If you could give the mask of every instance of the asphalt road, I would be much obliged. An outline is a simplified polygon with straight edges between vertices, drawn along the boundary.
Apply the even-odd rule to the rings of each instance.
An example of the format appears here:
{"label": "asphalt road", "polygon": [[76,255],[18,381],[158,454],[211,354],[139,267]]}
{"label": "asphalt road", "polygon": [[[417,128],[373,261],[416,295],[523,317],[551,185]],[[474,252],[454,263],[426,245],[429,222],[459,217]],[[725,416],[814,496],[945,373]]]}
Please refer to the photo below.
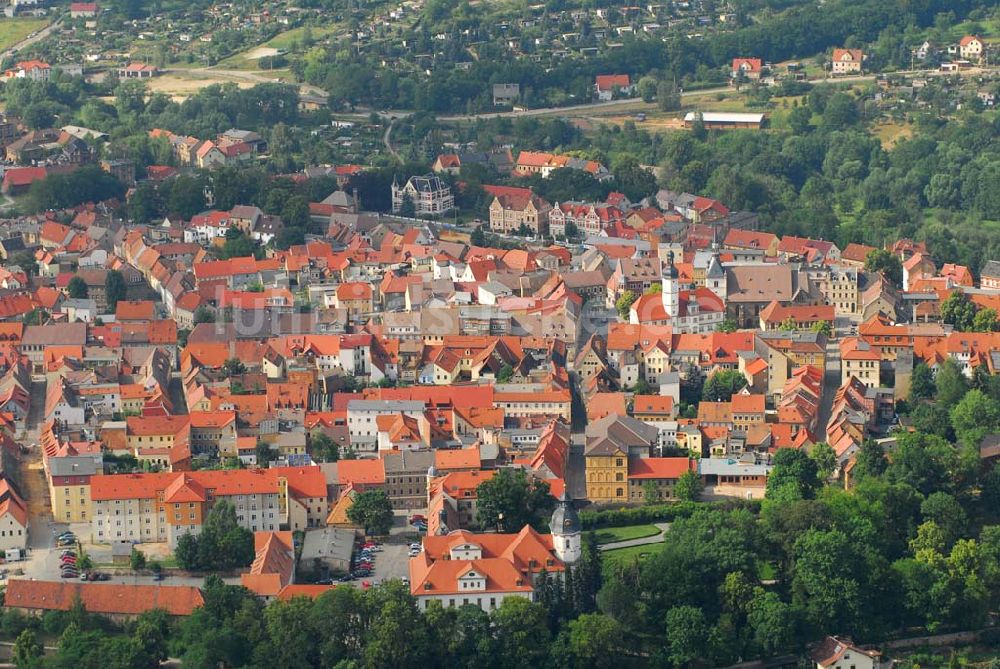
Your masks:
{"label": "asphalt road", "polygon": [[[640,98],[627,98],[609,101],[589,103],[571,106],[538,108],[521,111],[486,112],[475,114],[467,114],[438,116],[437,120],[446,122],[469,121],[480,119],[512,117],[510,118],[541,116],[553,114],[576,114],[589,111],[605,111],[641,102]],[[820,83],[824,82],[840,84],[874,81],[881,75],[875,74],[863,74],[838,77],[819,77],[808,79],[809,83]],[[930,77],[953,76],[957,73],[918,69],[898,71],[885,74],[911,76],[918,75]],[[733,87],[726,86],[682,92],[681,97],[692,97],[732,91]],[[413,110],[383,110],[374,112],[383,118],[396,119],[412,114]],[[988,71],[998,71],[997,67],[978,67],[961,71],[957,74],[964,77],[978,75]],[[370,111],[338,114],[337,117],[366,118],[371,115]]]}

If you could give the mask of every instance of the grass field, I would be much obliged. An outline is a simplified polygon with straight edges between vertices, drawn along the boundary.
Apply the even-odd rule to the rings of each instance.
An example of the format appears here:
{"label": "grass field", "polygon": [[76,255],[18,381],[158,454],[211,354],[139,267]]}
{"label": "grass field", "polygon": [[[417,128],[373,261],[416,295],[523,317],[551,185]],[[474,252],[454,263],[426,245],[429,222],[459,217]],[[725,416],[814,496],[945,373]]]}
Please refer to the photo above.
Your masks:
{"label": "grass field", "polygon": [[[305,26],[289,30],[278,35],[266,42],[230,56],[219,63],[220,67],[250,71],[259,70],[259,62],[261,57],[271,55],[275,52],[287,50],[302,39],[305,32]],[[337,30],[337,25],[332,24],[324,26],[310,26],[313,40],[317,41]]]}
{"label": "grass field", "polygon": [[602,559],[605,566],[626,566],[632,564],[636,559],[643,561],[663,548],[661,544],[646,545],[607,551],[602,553]]}
{"label": "grass field", "polygon": [[887,123],[879,123],[872,126],[871,132],[878,138],[884,149],[889,149],[899,141],[913,136],[913,129],[911,125],[907,123],[901,124],[893,122]]}
{"label": "grass field", "polygon": [[655,536],[659,533],[659,529],[652,525],[643,524],[639,525],[611,528],[596,530],[595,534],[598,544],[603,544]]}
{"label": "grass field", "polygon": [[50,23],[47,19],[25,18],[0,18],[0,51],[5,50],[9,48],[28,37],[32,33],[42,29]]}

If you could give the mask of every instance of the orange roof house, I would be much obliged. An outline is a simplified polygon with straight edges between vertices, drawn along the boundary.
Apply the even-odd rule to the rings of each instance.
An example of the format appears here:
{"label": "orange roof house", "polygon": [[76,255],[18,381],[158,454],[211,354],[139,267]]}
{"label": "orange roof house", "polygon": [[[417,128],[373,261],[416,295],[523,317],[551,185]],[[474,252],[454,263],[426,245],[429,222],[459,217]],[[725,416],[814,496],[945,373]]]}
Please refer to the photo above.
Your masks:
{"label": "orange roof house", "polygon": [[532,576],[544,570],[548,572],[563,571],[565,567],[555,554],[552,535],[542,535],[529,526],[525,526],[518,534],[477,534],[463,530],[457,530],[443,536],[426,536],[423,541],[423,552],[410,560],[409,568],[411,593],[417,598],[418,605],[423,611],[431,601],[443,599],[446,606],[449,598],[473,596],[468,602],[490,611],[490,597],[494,597],[494,608],[504,596],[513,595],[530,596],[533,591]]}
{"label": "orange roof house", "polygon": [[291,531],[259,531],[254,533],[255,557],[248,572],[241,575],[241,585],[261,597],[268,599],[276,597],[284,587],[290,584],[294,576],[295,558]]}
{"label": "orange roof house", "polygon": [[763,64],[761,58],[734,58],[732,61],[731,75],[734,79],[741,74],[749,79],[758,79],[761,73]]}
{"label": "orange roof house", "polygon": [[8,582],[4,602],[5,608],[30,613],[43,613],[47,611],[69,611],[76,601],[80,601],[86,611],[115,618],[132,619],[147,611],[155,609],[164,610],[169,616],[186,616],[205,603],[202,594],[196,586],[144,585],[66,582],[13,579]]}

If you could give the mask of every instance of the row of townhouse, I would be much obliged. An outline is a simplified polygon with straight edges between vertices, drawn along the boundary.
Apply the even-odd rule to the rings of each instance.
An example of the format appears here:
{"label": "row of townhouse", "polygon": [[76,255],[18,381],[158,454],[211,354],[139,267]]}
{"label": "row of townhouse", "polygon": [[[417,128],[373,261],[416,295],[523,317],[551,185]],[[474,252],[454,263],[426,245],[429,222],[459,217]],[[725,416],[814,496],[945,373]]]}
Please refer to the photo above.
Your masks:
{"label": "row of townhouse", "polygon": [[220,501],[229,502],[235,508],[238,524],[252,531],[300,530],[325,524],[328,513],[326,481],[318,467],[278,468],[265,469],[101,475],[91,477],[90,491],[92,535],[95,542],[127,541],[136,542],[167,542],[172,549],[183,534],[198,535],[212,506]]}

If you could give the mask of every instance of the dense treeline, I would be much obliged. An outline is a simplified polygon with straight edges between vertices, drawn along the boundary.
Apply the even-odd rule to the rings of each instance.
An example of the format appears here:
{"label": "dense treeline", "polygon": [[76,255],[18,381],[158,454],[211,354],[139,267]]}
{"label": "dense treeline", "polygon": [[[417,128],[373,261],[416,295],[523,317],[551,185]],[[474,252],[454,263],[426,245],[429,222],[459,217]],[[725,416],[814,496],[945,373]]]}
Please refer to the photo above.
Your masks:
{"label": "dense treeline", "polygon": [[28,211],[35,212],[72,207],[82,203],[117,199],[121,200],[125,193],[125,187],[118,179],[94,165],[85,165],[77,169],[63,173],[53,173],[31,185],[25,205]]}
{"label": "dense treeline", "polygon": [[[611,72],[629,73],[636,78],[654,71],[685,85],[697,80],[711,79],[709,72],[728,64],[733,57],[751,54],[773,62],[813,55],[835,46],[875,42],[883,31],[899,35],[906,27],[932,25],[937,14],[946,11],[961,19],[972,10],[991,5],[980,0],[833,0],[822,3],[809,3],[771,14],[737,30],[710,34],[703,39],[690,39],[679,34],[664,41],[658,37],[628,37],[620,48],[605,50],[593,57],[542,58],[540,62],[509,57],[500,39],[483,41],[474,7],[464,5],[443,15],[439,23],[427,15],[416,31],[404,35],[408,53],[437,53],[434,34],[447,34],[444,51],[429,76],[398,73],[379,66],[382,57],[399,55],[389,46],[386,52],[361,55],[334,45],[325,53],[319,50],[292,64],[294,71],[306,81],[330,91],[332,103],[441,112],[481,111],[492,108],[490,85],[497,83],[519,83],[524,103],[533,106],[574,104],[590,98],[594,75]],[[470,59],[462,39],[475,42],[478,58]],[[447,67],[456,62],[466,62],[467,68]],[[530,49],[529,39],[522,46]]]}

